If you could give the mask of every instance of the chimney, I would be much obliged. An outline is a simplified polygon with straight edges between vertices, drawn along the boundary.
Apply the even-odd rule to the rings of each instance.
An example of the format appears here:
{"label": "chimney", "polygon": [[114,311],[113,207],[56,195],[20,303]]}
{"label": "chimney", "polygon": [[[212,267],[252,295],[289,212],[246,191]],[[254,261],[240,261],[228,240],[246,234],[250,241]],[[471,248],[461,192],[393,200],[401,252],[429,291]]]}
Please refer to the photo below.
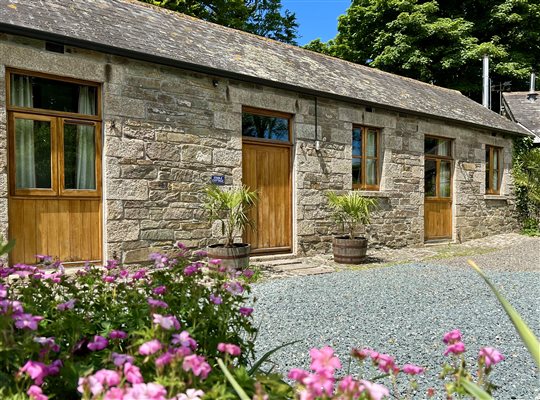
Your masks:
{"label": "chimney", "polygon": [[482,101],[482,105],[487,108],[489,108],[490,89],[489,74],[489,57],[488,55],[484,55],[483,60],[483,80]]}
{"label": "chimney", "polygon": [[535,91],[535,73],[533,72],[531,73],[530,82],[530,88],[527,98],[529,102],[535,102],[537,98],[538,94]]}

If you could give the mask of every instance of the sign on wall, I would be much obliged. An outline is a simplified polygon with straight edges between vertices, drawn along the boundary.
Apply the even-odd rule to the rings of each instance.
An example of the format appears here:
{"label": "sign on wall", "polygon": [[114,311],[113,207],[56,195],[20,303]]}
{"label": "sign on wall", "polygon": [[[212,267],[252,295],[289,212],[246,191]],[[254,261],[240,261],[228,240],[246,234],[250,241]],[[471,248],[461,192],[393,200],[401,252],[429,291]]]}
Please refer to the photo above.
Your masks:
{"label": "sign on wall", "polygon": [[221,175],[213,175],[211,178],[211,182],[214,184],[219,185],[225,185],[225,176]]}

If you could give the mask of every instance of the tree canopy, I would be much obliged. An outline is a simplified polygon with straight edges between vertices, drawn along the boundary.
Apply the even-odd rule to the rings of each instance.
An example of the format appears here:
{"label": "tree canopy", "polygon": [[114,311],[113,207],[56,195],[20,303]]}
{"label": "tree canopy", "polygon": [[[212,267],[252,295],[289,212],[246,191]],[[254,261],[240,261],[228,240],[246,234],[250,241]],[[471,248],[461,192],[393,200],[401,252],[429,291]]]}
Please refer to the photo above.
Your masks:
{"label": "tree canopy", "polygon": [[487,53],[491,58],[491,75],[493,83],[512,81],[512,90],[527,89],[530,70],[540,67],[540,3],[536,0],[424,0],[353,0],[347,12],[339,18],[337,36],[324,44],[318,39],[307,44],[306,48],[416,79],[459,90],[473,98],[478,98],[481,93],[481,57]]}
{"label": "tree canopy", "polygon": [[225,26],[241,30],[287,43],[295,44],[298,37],[298,25],[295,14],[287,10],[282,11],[281,0],[139,0],[141,1],[179,12]]}

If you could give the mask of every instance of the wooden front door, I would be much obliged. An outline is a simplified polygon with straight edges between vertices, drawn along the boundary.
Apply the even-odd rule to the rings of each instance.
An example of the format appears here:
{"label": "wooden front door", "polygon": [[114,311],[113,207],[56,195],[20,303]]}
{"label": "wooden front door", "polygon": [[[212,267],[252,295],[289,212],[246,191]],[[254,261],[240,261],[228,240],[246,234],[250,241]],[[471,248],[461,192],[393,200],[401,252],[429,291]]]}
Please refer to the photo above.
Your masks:
{"label": "wooden front door", "polygon": [[244,109],[243,116],[243,184],[258,192],[259,199],[256,206],[250,212],[250,216],[255,224],[254,229],[247,229],[244,233],[244,240],[252,245],[252,253],[268,253],[289,252],[292,248],[292,203],[291,178],[292,164],[290,134],[290,115],[255,109]]}
{"label": "wooden front door", "polygon": [[452,169],[453,165],[451,149],[452,142],[448,139],[432,137],[426,137],[425,142],[425,190],[424,213],[424,237],[426,241],[452,239]]}
{"label": "wooden front door", "polygon": [[250,213],[255,225],[254,229],[248,229],[245,233],[245,241],[251,244],[253,252],[283,252],[291,250],[291,184],[290,180],[291,164],[291,147],[285,146],[243,143],[243,183],[253,190],[257,190],[259,198],[257,205]]}
{"label": "wooden front door", "polygon": [[10,255],[10,263],[35,264],[38,260],[36,255],[50,256],[65,263],[102,262],[101,152],[101,128],[99,108],[99,88],[97,84],[88,84],[70,80],[66,82],[46,76],[29,74],[18,71],[8,71],[9,192],[8,209],[9,238],[15,240],[16,244]]}

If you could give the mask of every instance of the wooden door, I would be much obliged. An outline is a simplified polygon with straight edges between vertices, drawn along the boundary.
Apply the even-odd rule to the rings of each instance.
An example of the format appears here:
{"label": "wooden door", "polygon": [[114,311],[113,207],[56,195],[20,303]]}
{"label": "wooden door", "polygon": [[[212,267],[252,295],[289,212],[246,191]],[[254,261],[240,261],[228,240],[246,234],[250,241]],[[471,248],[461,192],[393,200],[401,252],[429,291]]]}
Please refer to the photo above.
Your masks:
{"label": "wooden door", "polygon": [[271,253],[291,251],[292,241],[292,220],[291,165],[291,146],[287,144],[269,143],[254,143],[243,141],[243,184],[258,192],[259,200],[256,207],[251,210],[251,216],[255,223],[255,229],[247,229],[244,235],[244,240],[251,244],[253,253]]}
{"label": "wooden door", "polygon": [[15,240],[16,244],[10,255],[10,263],[34,264],[38,261],[36,255],[47,255],[66,263],[97,262],[102,261],[101,173],[101,131],[99,122],[77,119],[17,112],[9,112],[9,150],[10,192],[8,203],[9,238]]}
{"label": "wooden door", "polygon": [[425,157],[425,190],[424,213],[424,237],[426,241],[435,240],[452,239],[452,173],[453,163],[451,155],[451,140],[442,138],[427,137],[425,143],[426,152]]}

